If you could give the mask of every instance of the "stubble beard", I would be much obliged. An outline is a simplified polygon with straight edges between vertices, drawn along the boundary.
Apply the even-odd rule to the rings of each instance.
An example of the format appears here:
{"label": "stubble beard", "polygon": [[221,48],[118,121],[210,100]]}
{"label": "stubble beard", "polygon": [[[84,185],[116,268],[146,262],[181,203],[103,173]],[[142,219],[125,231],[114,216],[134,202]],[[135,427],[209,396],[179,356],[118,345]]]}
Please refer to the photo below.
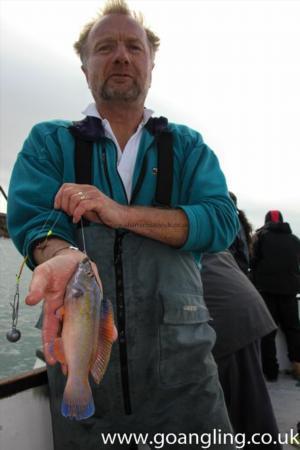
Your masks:
{"label": "stubble beard", "polygon": [[133,102],[137,100],[141,97],[142,93],[142,89],[134,79],[132,85],[132,86],[126,89],[122,88],[119,88],[115,86],[109,86],[108,82],[106,82],[101,86],[99,94],[101,99],[107,101],[116,101],[129,102],[127,103]]}

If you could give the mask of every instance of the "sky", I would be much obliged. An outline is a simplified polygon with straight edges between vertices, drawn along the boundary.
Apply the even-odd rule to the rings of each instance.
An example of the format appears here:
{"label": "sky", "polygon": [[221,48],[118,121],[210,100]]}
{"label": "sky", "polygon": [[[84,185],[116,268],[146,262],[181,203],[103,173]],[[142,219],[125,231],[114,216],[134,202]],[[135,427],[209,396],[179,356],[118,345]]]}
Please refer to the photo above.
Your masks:
{"label": "sky", "polygon": [[[147,24],[161,37],[161,48],[157,54],[152,83],[145,105],[155,110],[157,116],[164,115],[171,121],[185,124],[199,131],[208,145],[217,155],[226,177],[229,189],[237,195],[239,208],[244,210],[255,228],[262,225],[265,213],[271,209],[280,209],[296,234],[300,235],[300,59],[299,55],[300,35],[300,1],[278,0],[129,0],[127,4],[143,13]],[[72,47],[83,25],[94,17],[104,1],[42,0],[0,0],[0,50],[1,54],[0,75],[0,184],[7,191],[13,164],[31,128],[35,123],[56,118],[77,120],[83,117],[80,113],[92,99],[80,67],[80,63]],[[4,200],[0,197],[0,211],[4,211],[6,206]]]}

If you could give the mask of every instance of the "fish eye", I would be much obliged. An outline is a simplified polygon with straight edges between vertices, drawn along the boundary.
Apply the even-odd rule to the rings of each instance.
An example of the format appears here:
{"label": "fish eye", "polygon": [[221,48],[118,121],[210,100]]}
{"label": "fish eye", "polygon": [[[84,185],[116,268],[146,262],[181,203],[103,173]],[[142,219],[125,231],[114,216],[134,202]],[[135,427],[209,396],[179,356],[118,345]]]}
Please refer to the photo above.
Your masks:
{"label": "fish eye", "polygon": [[84,295],[84,293],[82,289],[78,288],[73,288],[72,291],[72,297],[78,298]]}

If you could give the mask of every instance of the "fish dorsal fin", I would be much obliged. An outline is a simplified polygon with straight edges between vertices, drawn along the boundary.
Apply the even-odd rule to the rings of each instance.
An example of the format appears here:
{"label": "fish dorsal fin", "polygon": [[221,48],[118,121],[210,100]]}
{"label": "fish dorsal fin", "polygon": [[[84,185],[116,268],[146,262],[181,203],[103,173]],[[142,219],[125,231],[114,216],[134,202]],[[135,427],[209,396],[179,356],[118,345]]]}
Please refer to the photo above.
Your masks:
{"label": "fish dorsal fin", "polygon": [[103,377],[107,367],[110,358],[111,350],[113,342],[117,339],[117,331],[114,323],[113,310],[111,302],[107,299],[103,298],[101,304],[100,317],[99,334],[97,350],[95,356],[95,360],[91,369],[91,373],[97,385]]}
{"label": "fish dorsal fin", "polygon": [[54,349],[53,347],[54,356],[57,360],[58,361],[63,364],[66,364],[66,361],[63,346],[62,338],[56,338],[54,341]]}

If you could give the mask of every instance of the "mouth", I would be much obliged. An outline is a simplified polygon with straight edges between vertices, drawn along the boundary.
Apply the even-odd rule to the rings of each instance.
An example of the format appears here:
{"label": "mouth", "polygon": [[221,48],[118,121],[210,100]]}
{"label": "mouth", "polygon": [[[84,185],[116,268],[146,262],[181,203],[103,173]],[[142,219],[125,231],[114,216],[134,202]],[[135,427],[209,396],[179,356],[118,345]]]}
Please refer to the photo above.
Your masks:
{"label": "mouth", "polygon": [[115,74],[110,75],[107,81],[113,85],[117,86],[122,87],[122,86],[127,87],[132,84],[133,77],[127,74],[113,73]]}
{"label": "mouth", "polygon": [[132,76],[128,74],[120,73],[115,73],[109,76],[111,77],[108,78],[119,78],[121,79],[132,78]]}

